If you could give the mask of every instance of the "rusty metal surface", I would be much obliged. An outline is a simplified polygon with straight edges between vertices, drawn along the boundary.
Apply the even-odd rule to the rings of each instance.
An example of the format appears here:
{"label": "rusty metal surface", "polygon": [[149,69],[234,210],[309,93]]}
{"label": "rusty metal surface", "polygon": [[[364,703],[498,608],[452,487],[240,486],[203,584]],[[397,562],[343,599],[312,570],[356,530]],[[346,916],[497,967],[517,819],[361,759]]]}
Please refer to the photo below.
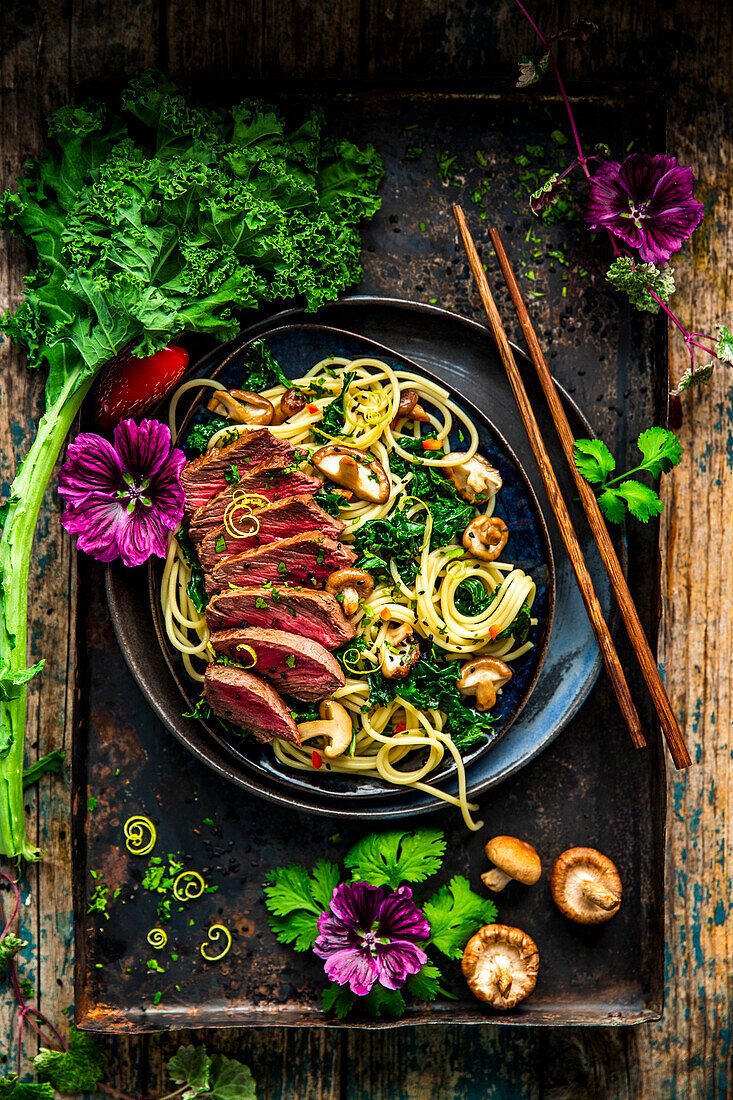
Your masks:
{"label": "rusty metal surface", "polygon": [[[278,944],[267,928],[260,889],[268,869],[295,858],[309,864],[322,855],[338,858],[365,828],[305,816],[249,798],[209,772],[167,734],[141,697],[114,642],[104,600],[101,570],[84,562],[79,650],[79,716],[74,765],[74,817],[77,1021],[84,1027],[115,1032],[218,1024],[320,1025],[320,965]],[[633,318],[611,294],[600,316],[583,298],[585,279],[600,285],[602,273],[588,243],[564,223],[542,231],[543,239],[568,242],[575,267],[554,262],[534,259],[524,196],[514,197],[518,164],[527,146],[542,142],[556,123],[552,104],[531,112],[517,102],[488,98],[404,97],[381,93],[330,104],[336,124],[359,140],[366,135],[378,144],[387,164],[383,209],[366,232],[364,292],[430,300],[470,313],[476,308],[463,257],[457,251],[448,205],[462,197],[478,234],[482,224],[469,196],[487,172],[475,162],[475,149],[483,149],[495,174],[482,205],[504,230],[515,258],[525,251],[524,273],[545,297],[535,299],[540,335],[551,348],[551,367],[619,456],[630,455],[639,427],[663,416],[666,386],[660,342],[653,346],[653,319]],[[457,967],[445,965],[461,999],[407,1012],[402,1023],[450,1022],[613,1025],[655,1018],[662,1009],[662,960],[664,784],[657,737],[643,755],[629,749],[611,692],[602,680],[566,731],[548,750],[482,800],[486,831],[473,838],[450,813],[428,819],[445,827],[449,842],[446,872],[475,878],[484,865],[481,842],[498,830],[531,838],[548,866],[565,847],[586,843],[603,848],[618,862],[626,890],[623,908],[614,922],[593,931],[576,929],[561,918],[550,902],[546,876],[532,891],[510,886],[500,898],[500,920],[523,927],[542,944],[542,970],[535,995],[511,1016],[489,1018],[478,1003],[465,999]],[[166,951],[155,953],[144,938],[155,922],[155,901],[140,885],[147,860],[125,853],[120,830],[128,815],[142,812],[157,822],[160,852],[181,852],[186,867],[200,870],[217,890],[173,913]],[[653,524],[630,533],[630,582],[645,625],[654,638],[657,624],[657,530]],[[613,132],[622,148],[624,116],[612,103],[597,102],[580,109],[586,131]],[[234,932],[234,946],[222,964],[204,964],[197,949],[215,918]],[[619,645],[646,728],[654,729],[644,690],[625,642]],[[86,912],[95,881],[109,885],[108,915]],[[457,176],[443,185],[436,174],[435,153],[454,153]],[[634,109],[634,131],[643,129],[642,111]],[[405,162],[408,145],[422,151]],[[147,968],[153,958],[165,973]],[[358,1020],[353,1026],[384,1026]],[[499,305],[510,316],[503,293]]]}

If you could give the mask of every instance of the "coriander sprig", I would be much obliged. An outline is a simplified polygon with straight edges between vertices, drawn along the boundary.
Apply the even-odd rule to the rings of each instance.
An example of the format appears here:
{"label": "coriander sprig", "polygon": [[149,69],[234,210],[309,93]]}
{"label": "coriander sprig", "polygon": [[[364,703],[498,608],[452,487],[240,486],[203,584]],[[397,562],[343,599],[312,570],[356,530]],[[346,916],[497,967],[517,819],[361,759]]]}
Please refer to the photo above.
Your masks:
{"label": "coriander sprig", "polygon": [[663,505],[655,490],[631,475],[648,472],[654,478],[667,473],[682,460],[682,447],[676,435],[667,429],[655,426],[642,432],[638,438],[638,446],[643,456],[642,462],[624,474],[611,477],[616,468],[615,459],[604,442],[597,439],[581,439],[575,441],[575,463],[582,476],[593,486],[602,514],[611,522],[622,523],[628,514],[644,523],[663,511]]}

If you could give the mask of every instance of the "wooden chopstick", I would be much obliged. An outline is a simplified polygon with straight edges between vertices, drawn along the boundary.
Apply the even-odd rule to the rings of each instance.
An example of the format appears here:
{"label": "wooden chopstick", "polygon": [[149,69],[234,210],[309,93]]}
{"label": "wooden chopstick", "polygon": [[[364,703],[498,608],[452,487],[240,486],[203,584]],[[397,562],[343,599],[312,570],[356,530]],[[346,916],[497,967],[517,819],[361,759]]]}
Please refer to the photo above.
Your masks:
{"label": "wooden chopstick", "polygon": [[516,401],[549,499],[559,526],[562,539],[567,552],[606,668],[610,678],[634,747],[643,748],[646,743],[641,723],[633,702],[624,673],[597,596],[573,525],[526,391],[471,234],[461,207],[454,204],[453,211],[474,277]]}
{"label": "wooden chopstick", "polygon": [[498,231],[493,227],[489,233],[537,374],[551,412],[553,420],[591,528],[613,587],[627,630],[657,712],[675,766],[679,769],[689,767],[692,762],[660,675],[658,666],[650,647],[636,608],[594,493],[577,468],[574,459],[574,438],[556,387],[530,319],[528,311]]}

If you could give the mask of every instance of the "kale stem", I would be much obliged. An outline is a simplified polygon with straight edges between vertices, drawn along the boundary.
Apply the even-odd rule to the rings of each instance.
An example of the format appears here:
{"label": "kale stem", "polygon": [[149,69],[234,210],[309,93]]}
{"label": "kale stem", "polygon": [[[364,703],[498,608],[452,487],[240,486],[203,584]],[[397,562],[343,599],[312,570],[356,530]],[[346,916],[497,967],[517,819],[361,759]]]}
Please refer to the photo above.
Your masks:
{"label": "kale stem", "polygon": [[[40,420],[37,435],[19,469],[10,491],[0,546],[0,575],[3,579],[0,597],[0,676],[11,678],[27,666],[27,616],[29,572],[35,527],[47,485],[63,444],[93,379],[93,374],[80,360],[78,368],[69,372],[62,386]],[[39,858],[38,850],[29,843],[26,835],[22,780],[27,687],[10,686],[5,694],[13,697],[0,700],[0,745],[8,749],[0,762],[0,854],[10,857]]]}

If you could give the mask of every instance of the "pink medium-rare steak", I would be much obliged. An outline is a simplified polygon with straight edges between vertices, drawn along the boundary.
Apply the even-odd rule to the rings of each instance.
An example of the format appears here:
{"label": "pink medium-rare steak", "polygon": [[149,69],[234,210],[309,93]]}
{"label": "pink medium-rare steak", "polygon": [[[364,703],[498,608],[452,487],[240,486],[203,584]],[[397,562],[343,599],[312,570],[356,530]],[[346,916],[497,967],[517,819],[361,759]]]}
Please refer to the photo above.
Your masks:
{"label": "pink medium-rare steak", "polygon": [[216,651],[272,682],[278,690],[303,701],[316,701],[330,697],[345,681],[341,667],[331,654],[316,641],[281,630],[251,628],[223,630],[211,635],[211,643]]}
{"label": "pink medium-rare steak", "polygon": [[231,483],[226,475],[232,476],[232,467],[235,467],[240,477],[250,470],[267,461],[275,461],[282,467],[290,465],[296,460],[295,450],[289,442],[277,438],[265,427],[244,429],[237,440],[222,448],[215,448],[186,464],[180,477],[186,496],[186,514],[190,516]]}
{"label": "pink medium-rare steak", "polygon": [[[198,543],[209,533],[223,524],[225,511],[232,500],[235,490],[240,490],[245,493],[260,496],[271,502],[292,496],[313,495],[323,484],[322,480],[296,469],[279,467],[274,459],[274,465],[270,462],[262,463],[252,471],[242,475],[238,483],[229,485],[193,514],[189,529],[189,534],[193,541]],[[236,527],[236,513],[232,518]]]}
{"label": "pink medium-rare steak", "polygon": [[204,695],[214,713],[220,717],[251,732],[258,741],[265,743],[277,738],[300,745],[298,730],[289,709],[276,691],[260,677],[237,667],[210,664],[205,671]]}
{"label": "pink medium-rare steak", "polygon": [[206,608],[206,618],[209,629],[212,633],[234,628],[260,627],[278,629],[312,639],[331,650],[352,640],[356,633],[356,628],[344,615],[341,606],[331,593],[273,585],[268,587],[256,586],[227,589],[212,596]]}
{"label": "pink medium-rare steak", "polygon": [[311,531],[246,551],[220,561],[206,577],[206,590],[208,595],[231,586],[260,585],[285,582],[317,588],[322,586],[328,576],[335,571],[352,565],[356,558],[355,552],[342,543],[320,533]]}
{"label": "pink medium-rare steak", "polygon": [[[199,558],[204,569],[209,573],[220,560],[249,549],[310,530],[315,530],[337,539],[345,527],[343,522],[330,516],[309,496],[291,496],[252,511],[259,522],[259,528],[254,534],[242,536],[232,536],[223,524],[207,534],[199,545]],[[238,526],[235,515],[234,528]]]}

